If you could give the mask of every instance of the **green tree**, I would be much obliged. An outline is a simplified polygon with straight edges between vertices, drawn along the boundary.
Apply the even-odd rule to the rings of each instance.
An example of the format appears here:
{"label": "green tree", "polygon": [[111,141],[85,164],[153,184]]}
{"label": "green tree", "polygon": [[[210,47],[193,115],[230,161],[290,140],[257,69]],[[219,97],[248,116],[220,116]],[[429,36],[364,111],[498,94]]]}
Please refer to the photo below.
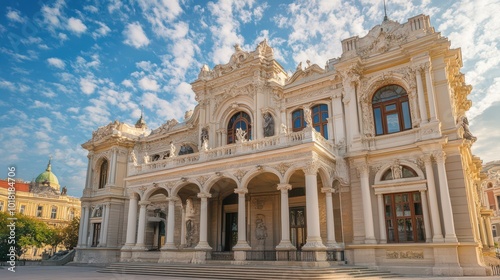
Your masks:
{"label": "green tree", "polygon": [[78,240],[79,225],[80,219],[76,216],[62,231],[63,240],[62,243],[66,248],[71,250],[72,249],[77,246]]}
{"label": "green tree", "polygon": [[[15,247],[17,256],[21,256],[26,250],[30,246],[42,247],[50,243],[50,240],[54,234],[52,229],[44,222],[33,218],[18,214],[12,217],[17,219],[15,221],[15,244],[11,241],[9,244],[10,230],[8,226],[14,220],[8,220],[11,216],[4,212],[0,212],[0,252],[7,252],[11,246]],[[6,260],[6,254],[0,254],[0,260]]]}

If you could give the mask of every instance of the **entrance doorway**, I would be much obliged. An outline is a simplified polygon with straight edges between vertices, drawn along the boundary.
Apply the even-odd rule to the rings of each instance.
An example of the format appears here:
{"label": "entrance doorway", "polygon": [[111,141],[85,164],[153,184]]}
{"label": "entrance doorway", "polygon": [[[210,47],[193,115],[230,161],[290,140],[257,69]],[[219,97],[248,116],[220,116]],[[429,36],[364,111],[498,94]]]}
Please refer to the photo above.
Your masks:
{"label": "entrance doorway", "polygon": [[289,211],[290,211],[290,233],[291,243],[298,249],[296,250],[301,250],[302,246],[306,243],[306,239],[307,235],[306,230],[306,215],[304,205],[299,207],[291,207]]}
{"label": "entrance doorway", "polygon": [[232,251],[233,246],[236,245],[238,238],[238,213],[226,213],[225,216],[225,234],[224,251]]}

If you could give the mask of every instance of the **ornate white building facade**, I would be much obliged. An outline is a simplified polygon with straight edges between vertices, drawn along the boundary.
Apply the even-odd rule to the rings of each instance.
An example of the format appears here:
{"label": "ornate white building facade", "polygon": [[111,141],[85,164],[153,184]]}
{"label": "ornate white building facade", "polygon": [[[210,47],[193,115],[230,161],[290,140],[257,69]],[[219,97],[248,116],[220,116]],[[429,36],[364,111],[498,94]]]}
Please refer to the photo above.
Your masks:
{"label": "ornate white building facade", "polygon": [[[492,161],[483,165],[483,173],[486,175],[482,182],[483,198],[482,220],[486,228],[480,230],[486,237],[486,243],[482,243],[484,247],[494,247],[494,243],[500,243],[500,161]],[[491,225],[491,229],[487,227]]]}
{"label": "ornate white building facade", "polygon": [[353,37],[343,40],[341,57],[329,60],[324,69],[317,65],[299,65],[291,77],[274,58],[272,48],[263,40],[254,51],[244,51],[238,45],[228,64],[202,68],[197,80],[191,83],[199,105],[180,123],[173,119],[149,132],[141,118],[135,126],[116,121],[98,129],[83,147],[89,151],[87,181],[82,199],[82,217],[76,262],[204,262],[224,257],[238,264],[258,260],[291,261],[321,265],[343,258],[347,263],[389,269],[395,272],[442,275],[488,275],[488,269],[483,265],[478,220],[480,213],[477,205],[481,166],[480,160],[471,154],[470,148],[475,139],[469,132],[465,115],[471,104],[467,97],[471,90],[460,71],[462,61],[460,49],[450,49],[450,42],[432,27],[428,16],[419,15],[402,24],[388,20],[376,26],[364,37]]}

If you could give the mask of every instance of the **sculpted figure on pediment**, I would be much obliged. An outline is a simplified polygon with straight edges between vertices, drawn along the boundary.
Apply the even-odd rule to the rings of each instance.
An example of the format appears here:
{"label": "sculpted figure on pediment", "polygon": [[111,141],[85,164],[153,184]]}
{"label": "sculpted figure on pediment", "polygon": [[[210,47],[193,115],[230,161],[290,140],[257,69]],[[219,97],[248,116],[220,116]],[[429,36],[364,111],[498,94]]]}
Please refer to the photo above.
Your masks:
{"label": "sculpted figure on pediment", "polygon": [[159,134],[167,132],[171,130],[174,126],[178,124],[178,121],[175,119],[170,119],[164,124],[158,128],[152,131],[151,134]]}

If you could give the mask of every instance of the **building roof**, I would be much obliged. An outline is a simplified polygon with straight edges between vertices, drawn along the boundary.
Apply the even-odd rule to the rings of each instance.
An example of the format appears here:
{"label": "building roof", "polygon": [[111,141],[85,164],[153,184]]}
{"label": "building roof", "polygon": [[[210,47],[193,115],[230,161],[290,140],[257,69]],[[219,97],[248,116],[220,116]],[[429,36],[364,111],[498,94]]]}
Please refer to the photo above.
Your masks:
{"label": "building roof", "polygon": [[49,159],[46,170],[39,175],[35,180],[36,185],[47,185],[57,190],[59,190],[59,184],[58,180],[56,176],[51,170],[51,162]]}
{"label": "building roof", "polygon": [[[16,179],[15,186],[15,191],[18,192],[29,192],[30,186],[29,188],[29,183],[21,182],[23,181],[17,181]],[[9,185],[9,181],[7,180],[0,180],[0,188],[8,189],[10,187]]]}

